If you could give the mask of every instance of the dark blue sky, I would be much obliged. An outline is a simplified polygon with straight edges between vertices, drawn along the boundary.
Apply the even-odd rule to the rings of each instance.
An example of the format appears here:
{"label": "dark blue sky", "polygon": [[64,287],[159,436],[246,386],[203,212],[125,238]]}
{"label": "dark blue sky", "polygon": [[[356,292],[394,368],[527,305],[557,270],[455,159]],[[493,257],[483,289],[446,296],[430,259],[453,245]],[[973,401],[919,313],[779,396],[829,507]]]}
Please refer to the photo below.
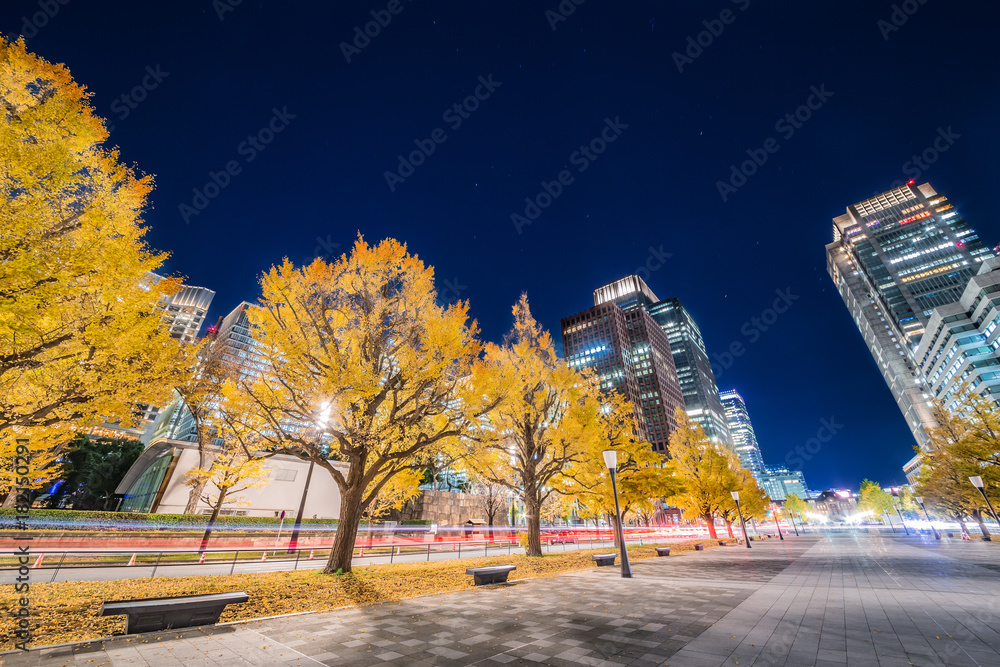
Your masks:
{"label": "dark blue sky", "polygon": [[[557,22],[558,3],[401,1],[393,15],[385,2],[266,2],[246,0],[218,15],[235,0],[159,2],[6,1],[0,9],[0,28],[7,36],[26,33],[30,50],[67,66],[94,94],[93,103],[115,126],[111,139],[126,161],[157,177],[148,220],[152,246],[173,253],[167,269],[218,292],[210,320],[258,294],[256,276],[286,255],[299,263],[317,253],[344,252],[360,230],[370,241],[395,236],[437,269],[440,290],[468,299],[487,339],[498,340],[510,325],[510,306],[526,290],[537,317],[558,336],[559,318],[591,306],[591,290],[651,262],[648,283],[660,297],[679,296],[695,316],[713,355],[739,342],[746,351],[718,374],[720,388],[736,387],[746,399],[766,462],[779,463],[831,419],[843,427],[802,467],[810,487],[855,486],[865,477],[898,484],[914,442],[825,269],[824,245],[831,240],[831,219],[851,204],[912,176],[948,195],[990,247],[1000,240],[995,182],[997,171],[998,52],[996,3],[909,0],[895,17],[891,1],[765,3],[760,1],[585,3]],[[510,219],[565,169],[573,179],[531,225],[517,229]],[[391,191],[384,174],[439,129],[433,154]],[[768,160],[724,201],[717,185],[749,151]],[[229,184],[186,222],[179,206],[186,204],[232,161]],[[763,332],[751,321],[772,306],[776,290],[791,290],[793,304]],[[343,47],[373,16],[391,20],[347,61]],[[931,165],[905,165],[951,128],[951,144]],[[621,123],[602,154],[573,153],[600,136],[607,119]],[[800,126],[777,122],[810,100],[812,87],[826,92]],[[472,113],[443,115],[493,76]],[[276,109],[284,118],[262,151],[245,141],[271,124]],[[676,56],[710,29],[704,34],[679,73]],[[145,82],[140,102],[120,99]]]}

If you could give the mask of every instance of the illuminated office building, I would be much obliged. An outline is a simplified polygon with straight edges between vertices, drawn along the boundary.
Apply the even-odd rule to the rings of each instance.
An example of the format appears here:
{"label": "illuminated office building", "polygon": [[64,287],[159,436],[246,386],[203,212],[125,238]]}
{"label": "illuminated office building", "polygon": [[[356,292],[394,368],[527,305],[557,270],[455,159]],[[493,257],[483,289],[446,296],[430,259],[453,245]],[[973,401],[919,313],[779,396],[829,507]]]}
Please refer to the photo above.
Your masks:
{"label": "illuminated office building", "polygon": [[798,470],[792,470],[782,465],[771,466],[765,465],[763,471],[757,477],[758,483],[765,491],[770,499],[774,501],[783,501],[793,494],[804,500],[809,498],[809,494],[806,488],[804,477],[802,472]]}
{"label": "illuminated office building", "polygon": [[666,452],[670,432],[675,430],[674,409],[684,404],[667,335],[644,307],[657,300],[639,276],[631,276],[594,291],[594,307],[561,320],[563,351],[568,364],[575,369],[592,368],[600,380],[602,388],[620,391],[627,397],[635,408],[640,437],[650,442],[656,451]]}
{"label": "illuminated office building", "polygon": [[990,258],[981,265],[979,273],[971,278],[958,302],[934,308],[928,322],[927,330],[916,350],[915,358],[933,396],[943,402],[947,408],[954,409],[961,398],[960,389],[964,386],[976,393],[1000,403],[1000,258]]}
{"label": "illuminated office building", "polygon": [[734,389],[720,393],[720,398],[723,405],[728,423],[728,430],[732,438],[733,446],[742,466],[758,478],[763,473],[765,468],[753,426],[750,420],[744,398]]}
{"label": "illuminated office building", "polygon": [[916,359],[916,353],[935,309],[958,302],[983,262],[993,255],[949,200],[926,183],[917,186],[912,182],[849,206],[845,214],[833,219],[833,242],[826,246],[828,270],[872,354],[914,437],[922,450],[929,446],[927,430],[937,425],[931,410],[932,391]]}
{"label": "illuminated office building", "polygon": [[710,439],[716,442],[729,445],[733,445],[728,426],[726,412],[721,401],[716,381],[700,330],[694,319],[678,298],[671,297],[658,301],[648,307],[649,313],[667,334],[670,345],[687,415],[699,425]]}

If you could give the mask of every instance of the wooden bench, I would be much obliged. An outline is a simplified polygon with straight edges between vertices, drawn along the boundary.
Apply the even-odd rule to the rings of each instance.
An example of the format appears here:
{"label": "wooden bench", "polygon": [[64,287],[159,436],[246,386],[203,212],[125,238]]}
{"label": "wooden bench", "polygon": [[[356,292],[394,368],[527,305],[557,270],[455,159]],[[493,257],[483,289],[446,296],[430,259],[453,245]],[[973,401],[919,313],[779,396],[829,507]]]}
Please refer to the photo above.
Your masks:
{"label": "wooden bench", "polygon": [[473,575],[475,586],[507,582],[508,578],[510,572],[516,570],[516,566],[512,565],[500,565],[494,566],[466,569],[466,575]]}
{"label": "wooden bench", "polygon": [[671,547],[656,547],[655,550],[658,557],[664,557],[669,556],[671,551]]}
{"label": "wooden bench", "polygon": [[719,546],[727,546],[728,542],[725,540],[719,540],[718,542]]}
{"label": "wooden bench", "polygon": [[704,549],[704,544],[695,544],[693,548],[697,551],[703,551]]}
{"label": "wooden bench", "polygon": [[593,555],[592,558],[596,563],[598,567],[605,566],[611,566],[615,565],[615,560],[618,554],[612,553],[610,554],[605,554]]}
{"label": "wooden bench", "polygon": [[230,604],[240,604],[248,601],[249,597],[244,591],[226,593],[114,601],[104,601],[101,607],[99,616],[127,615],[126,634],[130,634],[213,624],[217,623],[225,607]]}

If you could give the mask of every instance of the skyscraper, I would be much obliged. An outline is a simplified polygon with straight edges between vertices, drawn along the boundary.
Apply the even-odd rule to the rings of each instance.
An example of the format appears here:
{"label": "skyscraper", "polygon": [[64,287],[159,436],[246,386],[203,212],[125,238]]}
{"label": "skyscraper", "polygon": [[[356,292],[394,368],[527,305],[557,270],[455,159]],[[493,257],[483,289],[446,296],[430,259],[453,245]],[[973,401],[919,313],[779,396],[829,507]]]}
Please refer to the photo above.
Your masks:
{"label": "skyscraper", "polygon": [[561,320],[563,351],[568,364],[577,369],[592,368],[600,379],[602,388],[622,391],[635,408],[640,436],[650,442],[657,451],[666,451],[669,434],[676,426],[673,415],[675,408],[684,404],[667,335],[642,306],[657,300],[641,278],[632,276],[594,291],[594,307]]}
{"label": "skyscraper", "polygon": [[931,409],[932,393],[914,357],[934,308],[958,302],[970,278],[977,273],[982,262],[993,255],[950,202],[926,183],[917,186],[912,182],[847,207],[846,213],[833,219],[833,243],[826,245],[828,270],[872,354],[914,437],[923,450],[930,445],[926,430],[936,425]]}
{"label": "skyscraper", "polygon": [[596,289],[594,293],[594,305],[613,302],[627,312],[636,309],[645,310],[667,335],[678,381],[687,415],[699,425],[712,440],[721,444],[732,445],[713,370],[697,323],[678,298],[659,299],[639,276],[632,275]]}
{"label": "skyscraper", "polygon": [[688,417],[694,420],[713,441],[733,445],[727,422],[727,415],[721,401],[716,381],[700,330],[694,319],[678,298],[670,297],[648,306],[649,313],[667,334]]}
{"label": "skyscraper", "polygon": [[724,407],[728,425],[728,430],[732,438],[733,444],[742,466],[753,474],[757,479],[764,471],[764,464],[755,433],[743,398],[734,388],[720,394],[721,403]]}
{"label": "skyscraper", "polygon": [[964,385],[972,391],[1000,403],[1000,258],[991,258],[982,263],[978,274],[970,279],[959,301],[935,308],[929,318],[927,330],[915,352],[915,358],[933,396],[942,401],[947,408],[954,409],[961,398],[959,393]]}

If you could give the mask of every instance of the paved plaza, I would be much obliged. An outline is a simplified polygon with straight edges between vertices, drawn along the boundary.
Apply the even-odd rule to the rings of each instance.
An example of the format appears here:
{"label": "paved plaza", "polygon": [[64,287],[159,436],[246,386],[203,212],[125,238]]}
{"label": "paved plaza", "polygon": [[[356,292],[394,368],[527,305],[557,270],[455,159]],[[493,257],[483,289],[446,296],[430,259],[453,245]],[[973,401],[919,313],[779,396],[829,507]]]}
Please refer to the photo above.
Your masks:
{"label": "paved plaza", "polygon": [[1000,665],[1000,545],[969,541],[885,535],[812,535],[754,543],[753,549],[726,547],[633,563],[634,579],[621,580],[618,568],[604,568],[365,607],[73,645],[2,656],[5,665],[284,665],[477,665],[638,666],[669,665]]}

